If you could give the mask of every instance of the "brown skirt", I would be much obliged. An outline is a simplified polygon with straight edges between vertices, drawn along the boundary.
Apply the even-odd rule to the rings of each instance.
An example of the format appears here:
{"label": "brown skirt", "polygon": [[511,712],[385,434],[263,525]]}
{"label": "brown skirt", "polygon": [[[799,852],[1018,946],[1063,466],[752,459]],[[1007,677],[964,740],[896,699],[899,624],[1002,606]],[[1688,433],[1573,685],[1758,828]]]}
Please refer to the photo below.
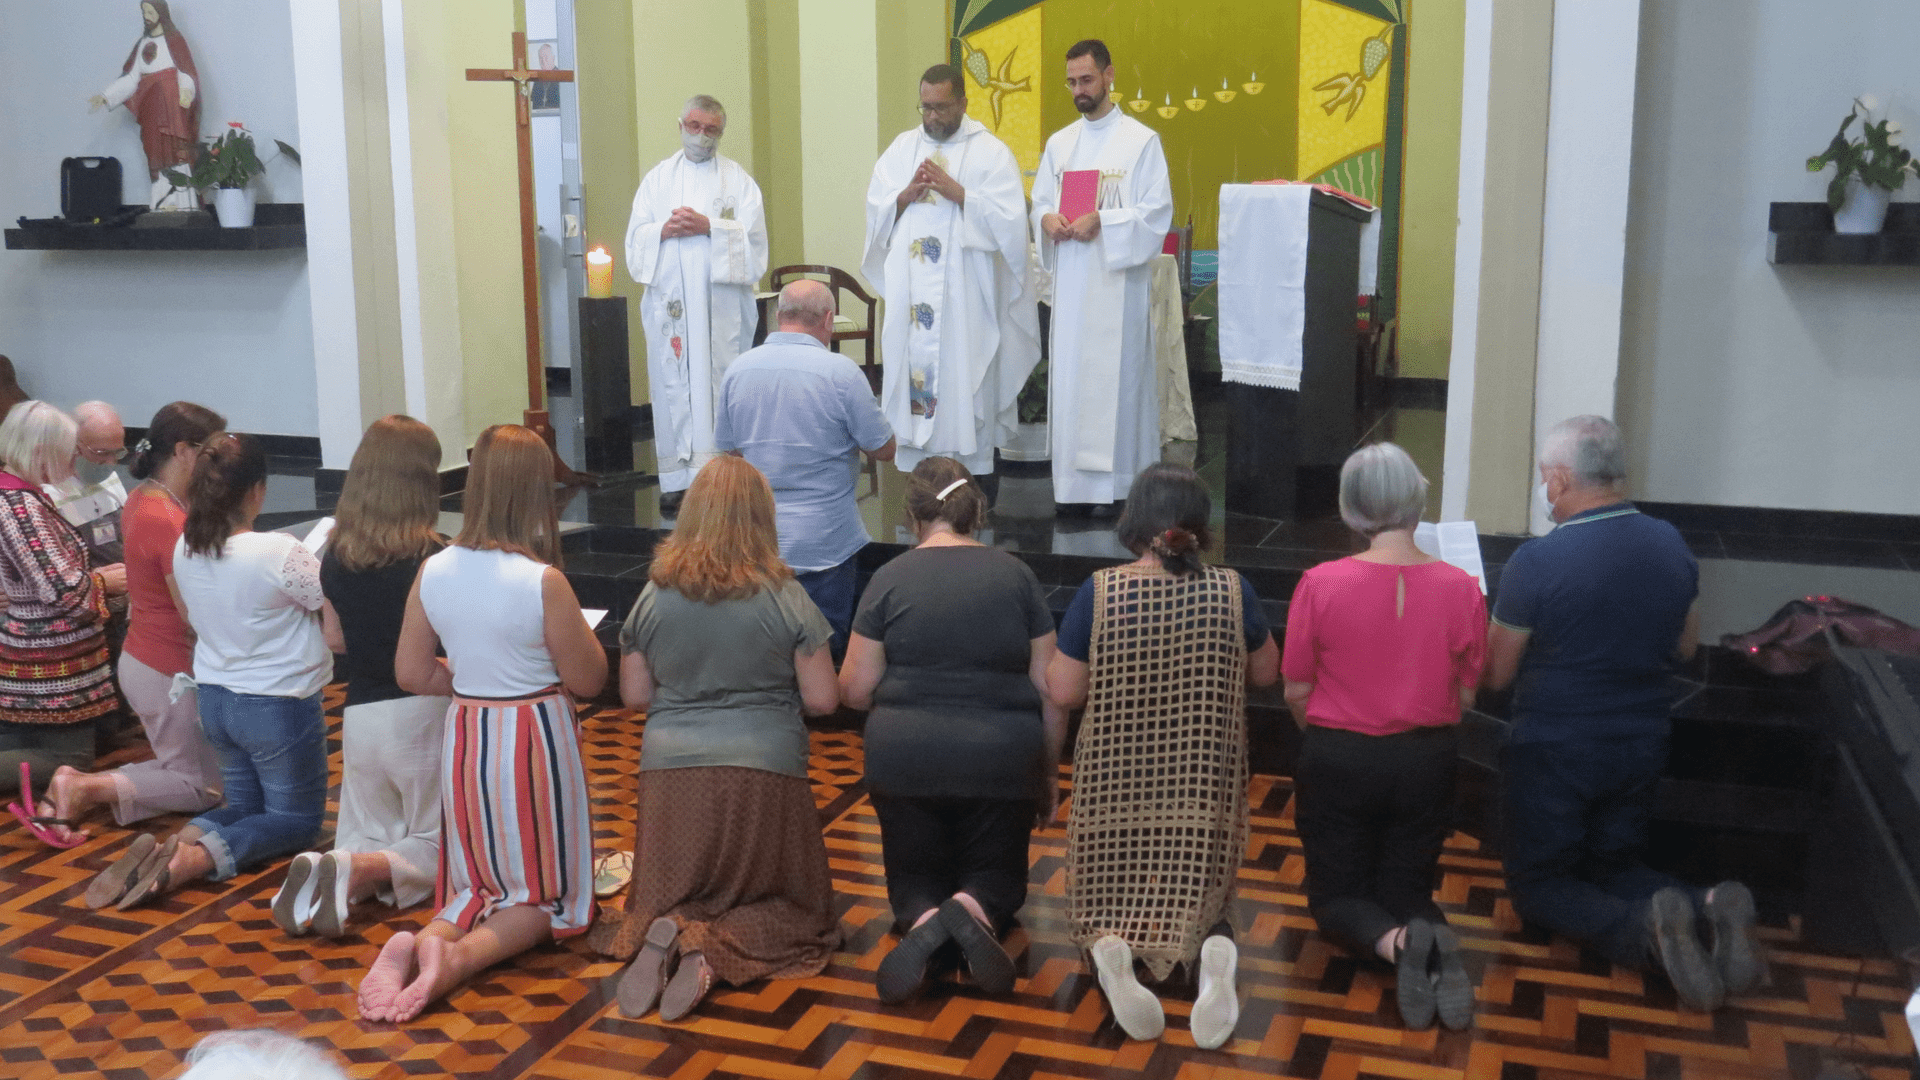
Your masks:
{"label": "brown skirt", "polygon": [[743,767],[717,766],[641,771],[633,873],[624,912],[607,910],[588,937],[589,945],[602,954],[626,960],[636,954],[652,921],[665,915],[680,925],[679,950],[702,952],[719,981],[736,986],[761,978],[807,978],[823,971],[840,940],[822,831],[810,788],[806,780]]}

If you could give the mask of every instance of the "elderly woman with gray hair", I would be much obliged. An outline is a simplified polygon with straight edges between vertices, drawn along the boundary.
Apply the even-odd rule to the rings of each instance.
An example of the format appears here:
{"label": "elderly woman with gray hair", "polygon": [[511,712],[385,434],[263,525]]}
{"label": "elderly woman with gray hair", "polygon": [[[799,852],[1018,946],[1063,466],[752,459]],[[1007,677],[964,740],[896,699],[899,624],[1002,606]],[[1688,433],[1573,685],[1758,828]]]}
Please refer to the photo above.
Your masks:
{"label": "elderly woman with gray hair", "polygon": [[1343,521],[1369,539],[1367,551],[1308,569],[1291,599],[1282,662],[1286,701],[1305,733],[1295,773],[1296,823],[1305,856],[1309,909],[1325,936],[1363,955],[1371,952],[1397,967],[1397,998],[1407,1028],[1425,1028],[1436,1018],[1456,1031],[1471,1025],[1475,995],[1455,937],[1432,898],[1434,873],[1450,823],[1457,763],[1457,727],[1463,708],[1471,704],[1486,656],[1486,602],[1474,577],[1419,550],[1412,537],[1426,502],[1428,483],[1402,448],[1381,442],[1355,451],[1342,468],[1339,503]]}
{"label": "elderly woman with gray hair", "polygon": [[48,777],[58,765],[86,766],[94,760],[94,720],[119,708],[105,636],[109,597],[126,593],[124,566],[94,567],[80,534],[59,515],[41,488],[72,477],[78,426],[73,418],[50,404],[31,400],[14,405],[0,425],[0,583],[9,604],[0,621],[0,793],[19,788],[22,798],[8,809],[38,837],[61,848],[81,842],[46,828],[66,823],[53,820],[51,807],[32,803],[32,771],[36,766]]}

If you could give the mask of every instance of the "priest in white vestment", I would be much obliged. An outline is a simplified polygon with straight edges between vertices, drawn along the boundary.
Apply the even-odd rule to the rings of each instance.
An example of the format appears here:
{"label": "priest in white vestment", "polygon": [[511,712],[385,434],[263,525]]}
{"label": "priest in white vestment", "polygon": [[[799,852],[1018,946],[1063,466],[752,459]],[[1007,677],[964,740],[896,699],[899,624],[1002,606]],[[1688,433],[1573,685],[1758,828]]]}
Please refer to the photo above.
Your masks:
{"label": "priest in white vestment", "polygon": [[1011,149],[965,112],[964,82],[958,69],[942,63],[926,70],[919,87],[923,124],[898,136],[876,163],[867,195],[867,229],[862,271],[886,302],[881,341],[884,369],[881,406],[899,439],[895,467],[909,471],[927,456],[948,456],[963,462],[976,477],[993,472],[995,447],[1011,436],[1017,424],[1017,396],[1039,359],[1037,301],[1028,283],[1028,221],[1020,169]]}
{"label": "priest in white vestment", "polygon": [[[1075,44],[1068,52],[1067,80],[1081,119],[1049,137],[1032,190],[1032,213],[1040,239],[1039,253],[1053,280],[1048,408],[1055,503],[1107,506],[1124,501],[1134,477],[1161,456],[1158,397],[1150,320],[1151,262],[1161,251],[1174,214],[1167,167],[1158,134],[1119,110],[1111,100],[1113,70],[1105,44],[1092,39]],[[1062,174],[1083,169],[1099,171],[1095,209],[1071,221],[1060,214]]]}
{"label": "priest in white vestment", "polygon": [[716,152],[725,124],[725,109],[714,98],[699,94],[685,104],[679,126],[683,148],[648,172],[635,195],[625,245],[628,272],[645,289],[640,307],[646,345],[662,508],[671,514],[700,467],[717,454],[714,439],[715,390],[727,366],[751,345],[757,321],[755,287],[768,268],[768,244],[761,191],[738,163]]}

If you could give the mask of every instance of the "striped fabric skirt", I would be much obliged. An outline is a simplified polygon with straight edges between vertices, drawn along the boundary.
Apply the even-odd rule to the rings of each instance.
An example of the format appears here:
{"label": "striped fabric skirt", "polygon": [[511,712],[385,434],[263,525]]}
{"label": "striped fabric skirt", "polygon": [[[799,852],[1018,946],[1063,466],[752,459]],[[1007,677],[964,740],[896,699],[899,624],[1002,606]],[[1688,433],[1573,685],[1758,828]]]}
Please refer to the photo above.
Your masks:
{"label": "striped fabric skirt", "polygon": [[10,641],[0,641],[0,721],[53,725],[79,723],[111,712],[120,707],[105,635],[99,631],[60,645],[22,647]]}
{"label": "striped fabric skirt", "polygon": [[455,697],[448,713],[442,763],[443,839],[436,890],[439,917],[468,931],[495,913],[515,905],[536,905],[548,911],[555,939],[586,932],[594,915],[591,820],[578,732],[570,697],[558,689],[542,696],[519,700]]}

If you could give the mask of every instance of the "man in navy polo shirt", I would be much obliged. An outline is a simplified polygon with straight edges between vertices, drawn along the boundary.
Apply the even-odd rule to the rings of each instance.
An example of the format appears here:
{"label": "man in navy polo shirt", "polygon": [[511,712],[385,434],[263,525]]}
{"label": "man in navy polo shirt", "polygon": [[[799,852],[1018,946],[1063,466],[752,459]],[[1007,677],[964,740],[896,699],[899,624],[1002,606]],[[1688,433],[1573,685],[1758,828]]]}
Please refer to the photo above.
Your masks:
{"label": "man in navy polo shirt", "polygon": [[[1698,565],[1674,526],[1640,513],[1624,495],[1624,457],[1618,427],[1599,416],[1580,416],[1549,430],[1537,464],[1557,529],[1522,545],[1504,568],[1490,626],[1487,684],[1497,690],[1515,682],[1511,731],[1502,755],[1506,832],[1505,870],[1513,905],[1521,917],[1592,946],[1615,963],[1638,970],[1662,967],[1688,1006],[1708,1011],[1757,986],[1765,972],[1752,936],[1753,902],[1745,885],[1727,881],[1701,894],[1642,862],[1656,784],[1666,763],[1674,664],[1691,658],[1698,638]],[[1695,913],[1704,915],[1713,948],[1708,954],[1695,930]]]}

